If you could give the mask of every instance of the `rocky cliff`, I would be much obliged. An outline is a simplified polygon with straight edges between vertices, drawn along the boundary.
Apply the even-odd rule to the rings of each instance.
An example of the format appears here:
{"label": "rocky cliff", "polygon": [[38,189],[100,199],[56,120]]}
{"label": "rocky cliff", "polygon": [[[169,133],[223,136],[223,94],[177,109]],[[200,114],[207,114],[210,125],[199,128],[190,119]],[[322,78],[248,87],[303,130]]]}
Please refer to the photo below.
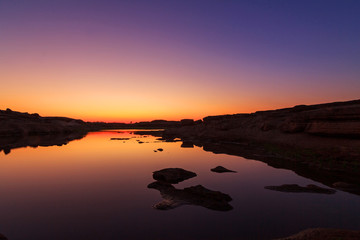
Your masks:
{"label": "rocky cliff", "polygon": [[4,111],[0,109],[0,136],[5,137],[23,136],[34,135],[44,135],[64,133],[69,133],[73,132],[86,131],[88,128],[87,124],[81,120],[63,117],[42,117],[35,113],[35,114],[24,113],[13,111],[9,109]]}

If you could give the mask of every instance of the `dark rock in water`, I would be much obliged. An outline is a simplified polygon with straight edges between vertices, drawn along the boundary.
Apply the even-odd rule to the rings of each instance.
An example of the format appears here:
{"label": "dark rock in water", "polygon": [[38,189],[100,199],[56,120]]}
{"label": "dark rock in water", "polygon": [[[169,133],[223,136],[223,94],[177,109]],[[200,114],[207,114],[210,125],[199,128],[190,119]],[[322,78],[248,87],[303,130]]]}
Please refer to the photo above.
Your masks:
{"label": "dark rock in water", "polygon": [[4,148],[4,151],[5,155],[9,154],[11,151],[11,149],[9,148]]}
{"label": "dark rock in water", "polygon": [[138,141],[139,144],[145,143],[142,141]]}
{"label": "dark rock in water", "polygon": [[161,152],[164,150],[161,148],[156,149]]}
{"label": "dark rock in water", "polygon": [[296,234],[291,236],[279,239],[277,240],[333,240],[337,239],[346,240],[356,240],[360,239],[360,231],[356,231],[340,229],[333,229],[319,228],[316,228],[312,229],[307,229]]}
{"label": "dark rock in water", "polygon": [[191,178],[197,176],[197,174],[193,172],[189,171],[179,168],[168,168],[153,172],[153,178],[156,180],[167,183],[175,184]]}
{"label": "dark rock in water", "polygon": [[157,150],[152,150],[155,152],[157,152]]}
{"label": "dark rock in water", "polygon": [[285,185],[277,186],[266,186],[265,189],[273,190],[277,191],[286,192],[298,193],[302,192],[313,193],[330,194],[334,194],[336,191],[332,189],[321,188],[321,187],[312,184],[305,186],[307,187],[303,187],[296,184],[283,184]]}
{"label": "dark rock in water", "polygon": [[129,140],[131,138],[112,138],[109,140]]}
{"label": "dark rock in water", "polygon": [[177,189],[170,184],[156,181],[148,185],[148,188],[151,188],[159,190],[163,199],[164,200],[156,204],[152,207],[159,210],[166,210],[173,209],[179,206],[184,205],[196,205],[204,207],[210,209],[220,211],[228,211],[234,209],[228,202],[233,199],[228,195],[218,191],[214,191],[207,189],[201,185],[198,185],[187,188],[181,189]]}
{"label": "dark rock in water", "polygon": [[227,169],[226,168],[221,166],[218,166],[212,169],[211,170],[211,171],[219,173],[230,172],[234,172],[234,173],[237,171],[234,171]]}
{"label": "dark rock in water", "polygon": [[194,148],[194,144],[191,142],[184,141],[181,145],[182,148]]}

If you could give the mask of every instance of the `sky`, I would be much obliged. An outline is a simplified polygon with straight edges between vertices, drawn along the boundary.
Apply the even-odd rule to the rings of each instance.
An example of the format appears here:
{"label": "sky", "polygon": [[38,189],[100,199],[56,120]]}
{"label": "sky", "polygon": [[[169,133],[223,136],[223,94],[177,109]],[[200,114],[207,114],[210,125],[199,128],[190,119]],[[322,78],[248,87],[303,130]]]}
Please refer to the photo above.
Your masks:
{"label": "sky", "polygon": [[179,120],[185,118],[199,119],[209,115],[243,113],[300,105],[360,99],[360,0],[303,0],[299,1],[277,0],[253,0],[249,1],[225,0],[155,0],[151,1],[131,0],[0,0],[0,109],[10,108],[16,111],[38,113],[43,116],[65,116],[91,121],[125,122],[146,121],[156,119]]}

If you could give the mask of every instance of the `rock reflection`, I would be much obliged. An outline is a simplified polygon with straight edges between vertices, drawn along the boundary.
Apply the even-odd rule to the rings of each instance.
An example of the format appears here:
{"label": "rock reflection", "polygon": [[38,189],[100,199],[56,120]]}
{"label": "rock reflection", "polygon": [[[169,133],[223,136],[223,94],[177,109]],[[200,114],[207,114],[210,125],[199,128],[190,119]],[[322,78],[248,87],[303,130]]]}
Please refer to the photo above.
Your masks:
{"label": "rock reflection", "polygon": [[28,136],[4,137],[0,138],[0,152],[3,151],[5,155],[10,154],[12,149],[20,148],[29,146],[35,148],[39,146],[59,146],[66,145],[68,142],[84,138],[88,134],[83,132],[74,132],[67,134],[56,134],[44,135]]}

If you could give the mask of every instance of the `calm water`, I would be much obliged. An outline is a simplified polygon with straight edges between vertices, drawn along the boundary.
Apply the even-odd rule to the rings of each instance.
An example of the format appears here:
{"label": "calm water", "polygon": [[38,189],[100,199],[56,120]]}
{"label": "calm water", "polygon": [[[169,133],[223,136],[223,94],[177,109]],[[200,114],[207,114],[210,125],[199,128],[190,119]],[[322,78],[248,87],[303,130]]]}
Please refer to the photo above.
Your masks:
{"label": "calm water", "polygon": [[[71,142],[67,145],[59,146],[15,149],[9,155],[0,154],[0,232],[12,240],[35,239],[39,240],[76,239],[249,239],[269,239],[286,236],[310,227],[322,227],[360,229],[360,197],[340,191],[332,195],[304,193],[284,193],[264,189],[264,186],[294,183],[301,185],[312,184],[325,187],[319,183],[299,176],[291,171],[272,168],[261,162],[240,157],[206,152],[199,148],[181,148],[181,142],[159,142],[153,136],[141,137],[128,132],[107,131],[88,134],[85,138]],[[176,185],[177,189],[200,184],[209,189],[229,194],[232,198],[233,210],[225,212],[210,210],[200,206],[186,205],[167,211],[157,210],[151,207],[162,200],[159,191],[146,188],[153,181],[151,172],[170,167],[178,167],[195,172],[199,175]],[[214,173],[209,170],[219,165],[237,171],[237,173]],[[112,137],[131,137],[126,141],[119,140],[110,141]],[[163,148],[164,152],[153,152],[158,148]],[[135,140],[140,140],[146,143],[140,144]]]}

